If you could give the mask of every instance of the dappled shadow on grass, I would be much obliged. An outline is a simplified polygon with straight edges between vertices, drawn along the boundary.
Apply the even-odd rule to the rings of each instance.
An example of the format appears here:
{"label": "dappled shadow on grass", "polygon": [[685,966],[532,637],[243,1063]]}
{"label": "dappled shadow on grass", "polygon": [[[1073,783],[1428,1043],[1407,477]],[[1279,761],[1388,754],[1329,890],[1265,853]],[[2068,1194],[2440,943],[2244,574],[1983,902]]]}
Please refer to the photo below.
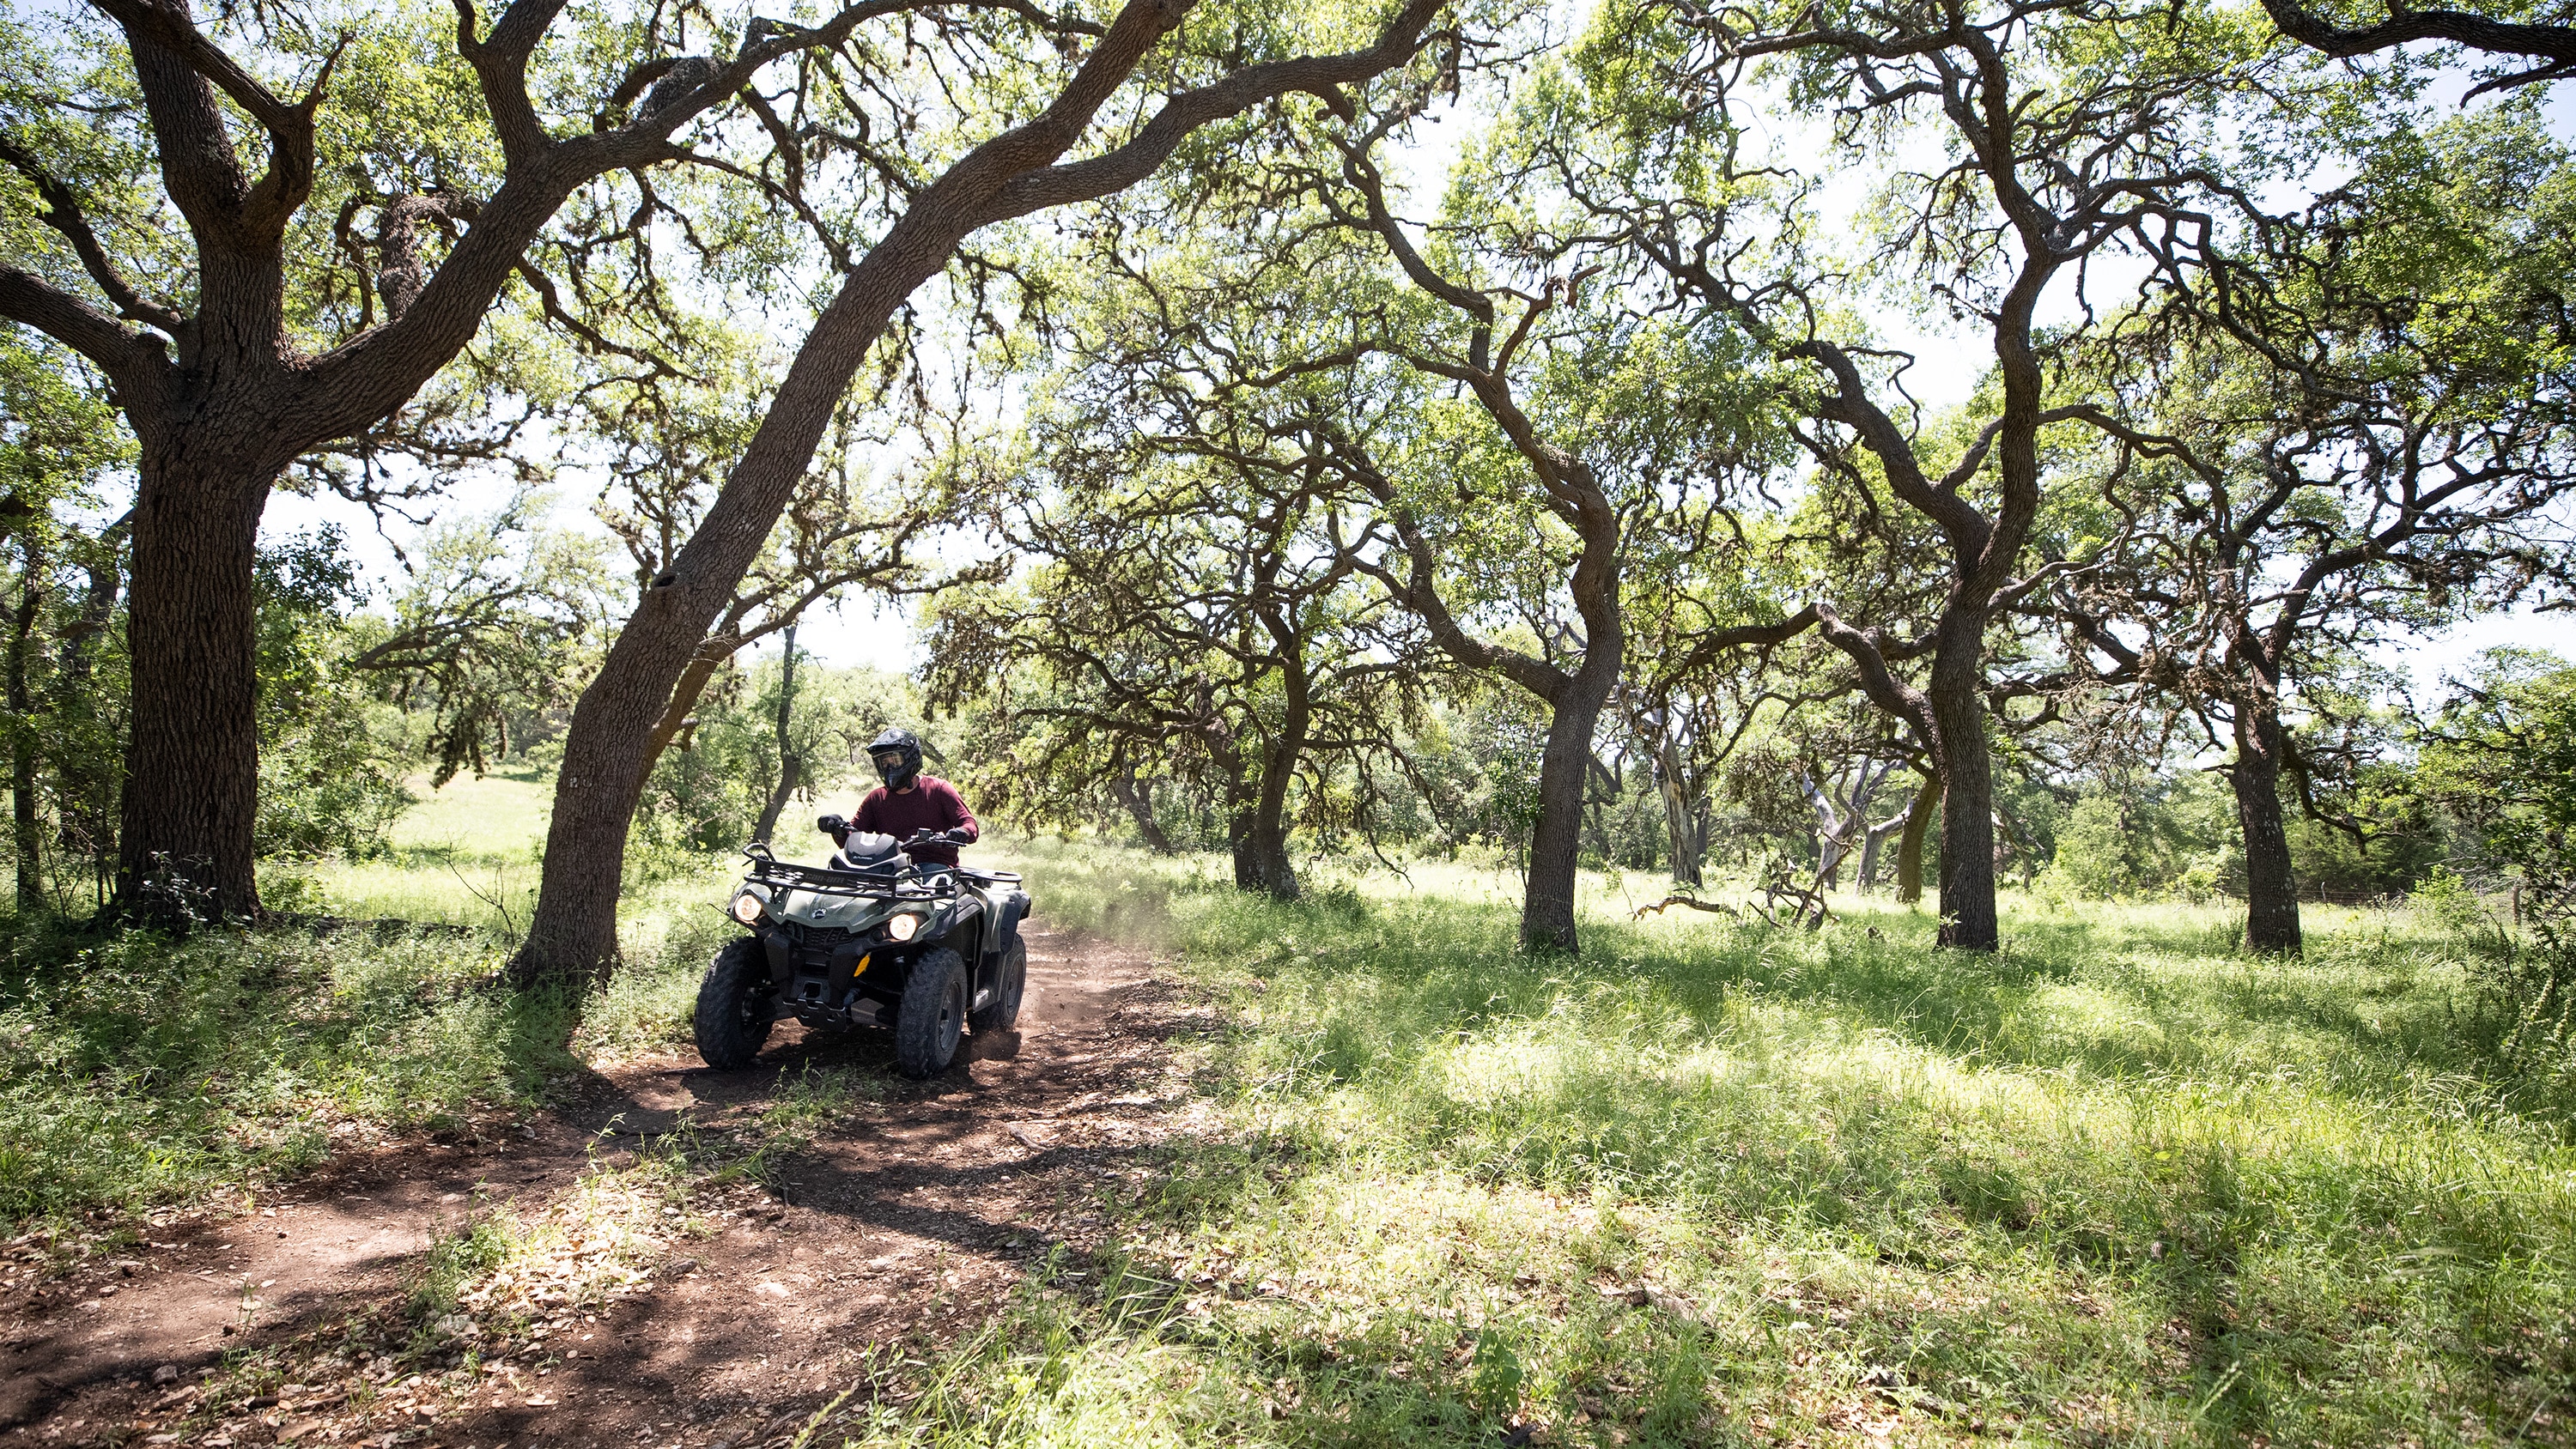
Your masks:
{"label": "dappled shadow on grass", "polygon": [[2050,1308],[2074,1283],[2082,1302],[2115,1304],[2138,1333],[2120,1391],[2140,1413],[2193,1408],[2211,1428],[2270,1433],[2354,1414],[2360,1440],[2451,1404],[2520,1421],[2542,1413],[2571,1377],[2565,1258],[2576,1237],[2576,1163],[2550,1127],[2513,1118],[2443,1074],[2475,1065],[2446,971],[2402,938],[2321,939],[2300,963],[2184,951],[2192,932],[2128,933],[2118,924],[2036,923],[1993,958],[1932,949],[1927,922],[1863,917],[1824,932],[1592,927],[1583,959],[1535,959],[1513,951],[1508,911],[1425,899],[1354,921],[1233,899],[1182,907],[1190,963],[1233,994],[1241,1021],[1222,1079],[1301,1172],[1388,1190],[1418,1172],[1453,1173],[1483,1189],[1626,1202],[1775,1241],[1828,1246],[1862,1285],[1921,1273],[1978,1287],[1976,1298],[2038,1292],[2030,1342],[1984,1341],[1984,1368],[1918,1341],[1909,1362],[1944,1393],[2002,1413],[2075,1392],[2084,1309]]}
{"label": "dappled shadow on grass", "polygon": [[499,956],[482,938],[452,932],[396,933],[210,929],[176,939],[142,931],[85,937],[12,935],[0,974],[0,1221],[186,1202],[320,1162],[350,1124],[400,1130],[448,1125],[481,1111],[529,1105],[576,1065],[563,1046],[575,1017],[570,1000],[486,989]]}

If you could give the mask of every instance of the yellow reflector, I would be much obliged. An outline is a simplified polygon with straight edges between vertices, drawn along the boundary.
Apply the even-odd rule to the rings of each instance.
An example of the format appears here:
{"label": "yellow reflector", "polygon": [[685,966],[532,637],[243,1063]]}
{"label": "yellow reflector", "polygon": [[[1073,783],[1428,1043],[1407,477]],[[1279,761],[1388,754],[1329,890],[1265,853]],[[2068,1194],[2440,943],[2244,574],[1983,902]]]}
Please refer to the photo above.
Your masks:
{"label": "yellow reflector", "polygon": [[854,977],[864,974],[872,958],[872,954],[863,954],[856,964],[853,973]]}

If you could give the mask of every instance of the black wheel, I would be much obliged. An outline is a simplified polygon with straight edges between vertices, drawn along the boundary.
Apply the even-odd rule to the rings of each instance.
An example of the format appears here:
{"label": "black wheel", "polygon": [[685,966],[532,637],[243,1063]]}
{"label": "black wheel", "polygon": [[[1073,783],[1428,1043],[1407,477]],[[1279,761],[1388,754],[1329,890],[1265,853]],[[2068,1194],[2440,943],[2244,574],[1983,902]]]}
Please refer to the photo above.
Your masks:
{"label": "black wheel", "polygon": [[918,1079],[933,1077],[948,1068],[955,1057],[968,1012],[967,985],[964,963],[954,949],[940,948],[919,958],[913,965],[900,1006],[895,1032],[896,1064],[903,1075]]}
{"label": "black wheel", "polygon": [[730,943],[717,954],[702,983],[695,1008],[694,1031],[698,1051],[709,1066],[721,1070],[739,1069],[752,1061],[768,1037],[772,1023],[771,982],[762,942],[745,936]]}
{"label": "black wheel", "polygon": [[1027,963],[1027,953],[1024,941],[1015,936],[1003,955],[994,986],[994,995],[986,1005],[972,1014],[969,1025],[978,1033],[1012,1030],[1019,1014],[1025,990]]}

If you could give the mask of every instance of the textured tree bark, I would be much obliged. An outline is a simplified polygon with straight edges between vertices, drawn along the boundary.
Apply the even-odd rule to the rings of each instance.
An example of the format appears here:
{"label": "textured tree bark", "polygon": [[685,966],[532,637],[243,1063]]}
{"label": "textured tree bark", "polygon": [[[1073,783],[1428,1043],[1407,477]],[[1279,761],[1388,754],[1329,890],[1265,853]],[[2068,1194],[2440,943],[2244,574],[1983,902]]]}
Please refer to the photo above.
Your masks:
{"label": "textured tree bark", "polygon": [[1669,744],[1659,744],[1656,754],[1656,782],[1666,817],[1671,863],[1671,877],[1677,884],[1703,885],[1703,842],[1701,822],[1680,781],[1682,777],[1674,751]]}
{"label": "textured tree bark", "polygon": [[22,917],[44,907],[43,864],[37,796],[38,755],[33,720],[34,703],[30,679],[35,626],[43,604],[44,551],[30,532],[23,540],[21,595],[12,617],[6,668],[6,703],[11,715],[11,780],[16,899]]}
{"label": "textured tree bark", "polygon": [[2246,946],[2257,953],[2297,955],[2304,948],[2295,874],[2279,790],[2286,741],[2277,713],[2258,704],[2240,704],[2235,711],[2236,758],[2229,770],[2246,857],[2248,902]]}
{"label": "textured tree bark", "polygon": [[1931,819],[1937,813],[1942,793],[1941,778],[1936,774],[1925,779],[1908,811],[1900,837],[1896,868],[1895,899],[1902,904],[1919,904],[1923,893],[1923,854]]}
{"label": "textured tree bark", "polygon": [[198,464],[193,458],[174,458],[146,443],[133,526],[127,629],[135,673],[119,835],[118,898],[140,915],[156,918],[250,918],[259,910],[253,853],[258,777],[255,562],[257,532],[272,475]]}

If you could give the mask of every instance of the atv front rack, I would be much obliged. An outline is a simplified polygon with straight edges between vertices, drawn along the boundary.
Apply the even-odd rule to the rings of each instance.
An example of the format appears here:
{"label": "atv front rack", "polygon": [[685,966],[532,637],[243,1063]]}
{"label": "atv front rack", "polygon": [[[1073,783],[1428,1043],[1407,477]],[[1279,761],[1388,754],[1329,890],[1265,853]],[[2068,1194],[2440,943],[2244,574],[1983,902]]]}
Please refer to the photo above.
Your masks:
{"label": "atv front rack", "polygon": [[765,853],[746,851],[752,863],[745,882],[820,895],[859,899],[936,900],[955,893],[937,888],[936,878],[925,878],[891,869],[855,871],[808,866],[779,861]]}
{"label": "atv front rack", "polygon": [[922,875],[917,865],[907,870],[888,865],[854,870],[807,866],[777,860],[765,843],[756,841],[742,852],[753,863],[745,879],[772,887],[847,898],[920,900],[941,899],[956,892],[953,882],[945,892],[935,887],[940,875],[953,874],[982,885],[1019,885],[1023,876],[1014,872],[984,871],[961,866],[937,868],[934,874]]}

